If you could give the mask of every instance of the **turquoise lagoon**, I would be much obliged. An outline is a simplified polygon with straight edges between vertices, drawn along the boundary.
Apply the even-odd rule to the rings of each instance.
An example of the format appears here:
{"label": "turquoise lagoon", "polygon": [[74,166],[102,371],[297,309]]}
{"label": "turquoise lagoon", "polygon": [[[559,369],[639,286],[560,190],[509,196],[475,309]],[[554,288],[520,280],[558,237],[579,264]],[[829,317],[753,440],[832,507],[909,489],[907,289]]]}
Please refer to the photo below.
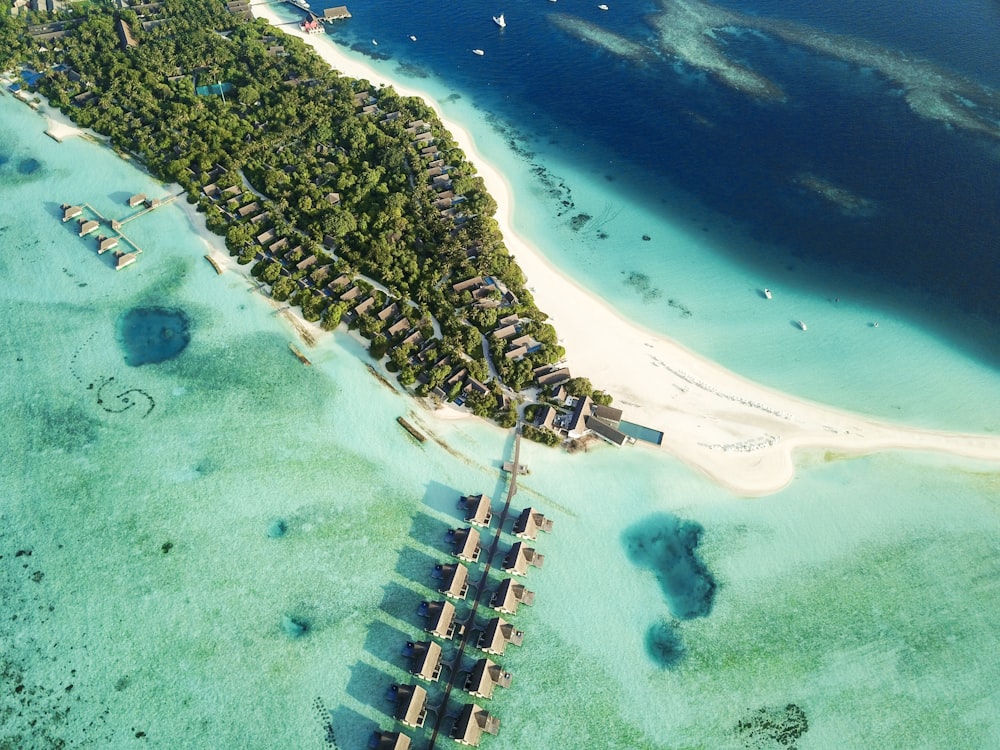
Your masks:
{"label": "turquoise lagoon", "polygon": [[[421,633],[415,607],[432,594],[430,569],[448,556],[442,532],[456,523],[458,494],[505,492],[498,465],[511,451],[512,436],[477,422],[441,422],[369,376],[362,347],[341,332],[322,341],[304,368],[287,350],[295,335],[284,319],[237,274],[217,275],[202,257],[206,248],[179,206],[166,206],[126,226],[144,252],[134,266],[117,273],[59,218],[59,203],[85,201],[106,215],[123,215],[128,194],[164,195],[168,189],[98,145],[74,138],[59,145],[43,136],[44,121],[23,105],[3,96],[4,161],[0,169],[3,376],[0,554],[4,693],[0,747],[363,748],[372,729],[393,726],[384,690],[407,677],[400,648]],[[526,641],[502,659],[515,681],[489,704],[503,726],[483,747],[754,748],[798,748],[994,747],[1000,744],[1000,662],[996,657],[1000,476],[997,467],[937,456],[889,453],[849,461],[833,455],[804,456],[793,485],[771,497],[749,500],[731,496],[652,447],[569,455],[528,444],[517,507],[533,504],[555,520],[554,532],[538,541],[547,563],[527,578],[537,602],[515,617]],[[706,217],[631,215],[584,165],[548,164],[588,212],[678,244],[678,261],[668,270],[630,264],[604,274],[595,258],[566,263],[560,232],[545,223],[549,190],[467,101],[446,102],[445,114],[473,126],[480,149],[505,167],[518,198],[517,225],[582,281],[636,269],[649,278],[615,300],[632,318],[670,334],[681,307],[649,305],[642,292],[683,278],[684,342],[735,369],[802,395],[911,423],[979,430],[996,425],[998,375],[892,312],[795,291],[719,258],[699,227]],[[130,367],[118,338],[123,315],[149,308],[183,312],[191,340],[172,360]],[[833,346],[795,335],[788,317],[829,322]],[[764,314],[753,291],[764,284],[780,291],[781,309]],[[404,414],[436,439],[419,446],[393,422]]]}

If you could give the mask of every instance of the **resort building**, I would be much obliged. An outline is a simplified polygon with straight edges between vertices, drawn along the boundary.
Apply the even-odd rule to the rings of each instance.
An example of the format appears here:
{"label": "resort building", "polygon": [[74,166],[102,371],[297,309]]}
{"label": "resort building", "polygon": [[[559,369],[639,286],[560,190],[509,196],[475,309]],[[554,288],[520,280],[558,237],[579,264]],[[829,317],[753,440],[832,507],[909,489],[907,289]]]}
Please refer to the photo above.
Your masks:
{"label": "resort building", "polygon": [[516,614],[518,606],[522,604],[529,605],[533,604],[535,594],[523,585],[510,578],[504,578],[489,600],[489,606],[496,611],[512,615]]}
{"label": "resort building", "polygon": [[500,617],[495,617],[490,620],[482,631],[476,644],[477,648],[488,653],[502,656],[508,644],[520,646],[523,641],[524,633]]}
{"label": "resort building", "polygon": [[144,194],[135,194],[130,197],[127,202],[129,207],[132,208],[144,204],[146,200],[147,196]]}
{"label": "resort building", "polygon": [[469,673],[465,682],[464,689],[472,695],[487,699],[492,697],[495,687],[498,686],[506,688],[511,686],[512,675],[494,662],[487,658],[482,658],[476,662],[473,668]]}
{"label": "resort building", "polygon": [[436,641],[424,641],[420,642],[407,642],[402,654],[410,660],[410,673],[418,678],[429,681],[437,681],[440,677],[442,669],[442,648]]}
{"label": "resort building", "polygon": [[536,540],[538,531],[551,532],[553,522],[542,514],[531,507],[524,509],[514,523],[513,529],[513,533],[516,537],[532,541]]}
{"label": "resort building", "polygon": [[324,9],[324,20],[327,21],[351,18],[351,14],[346,5],[342,5]]}
{"label": "resort building", "polygon": [[435,602],[423,602],[418,609],[418,615],[426,618],[425,631],[432,635],[449,641],[457,634],[461,635],[464,631],[463,626],[455,621],[456,610],[453,604],[447,601],[437,601]]}
{"label": "resort building", "polygon": [[487,495],[481,494],[476,495],[464,496],[459,500],[459,508],[466,511],[465,521],[473,525],[487,528],[490,526],[492,519],[491,499]]}
{"label": "resort building", "polygon": [[586,433],[587,429],[585,422],[586,417],[590,416],[592,402],[591,398],[587,396],[577,398],[569,419],[566,424],[566,430],[569,438],[574,439],[580,438]]}
{"label": "resort building", "polygon": [[421,686],[404,684],[405,685],[393,685],[389,691],[389,695],[396,703],[395,718],[406,726],[419,727],[423,726],[426,716],[427,691]]}
{"label": "resort building", "polygon": [[514,544],[504,558],[501,568],[504,572],[519,576],[523,576],[527,575],[529,565],[530,566],[541,568],[544,561],[544,555],[538,553],[534,548],[527,547],[520,541]]}
{"label": "resort building", "polygon": [[82,237],[97,229],[99,227],[99,223],[95,220],[89,220],[82,218],[77,221],[79,226],[78,233],[80,237]]}
{"label": "resort building", "polygon": [[83,211],[83,207],[79,206],[65,204],[62,206],[63,210],[63,215],[62,220],[64,223],[81,215]]}
{"label": "resort building", "polygon": [[587,416],[583,422],[587,430],[592,432],[605,441],[617,446],[621,446],[630,441],[630,437],[616,428],[603,421],[592,416]]}
{"label": "resort building", "polygon": [[475,704],[466,704],[456,720],[451,733],[452,738],[459,743],[468,746],[477,747],[480,743],[483,732],[495,735],[498,733],[500,722],[498,718],[491,716],[489,712]]}
{"label": "resort building", "polygon": [[375,731],[367,746],[373,750],[408,750],[411,746],[411,741],[409,736],[400,732],[395,732]]}
{"label": "resort building", "polygon": [[448,530],[446,537],[453,546],[453,554],[461,560],[472,563],[478,562],[481,553],[480,538],[479,532],[474,528],[461,528]]}
{"label": "resort building", "polygon": [[464,564],[459,563],[437,564],[434,570],[435,577],[439,577],[441,581],[438,591],[451,598],[458,599],[465,599],[469,589],[468,576],[468,570]]}

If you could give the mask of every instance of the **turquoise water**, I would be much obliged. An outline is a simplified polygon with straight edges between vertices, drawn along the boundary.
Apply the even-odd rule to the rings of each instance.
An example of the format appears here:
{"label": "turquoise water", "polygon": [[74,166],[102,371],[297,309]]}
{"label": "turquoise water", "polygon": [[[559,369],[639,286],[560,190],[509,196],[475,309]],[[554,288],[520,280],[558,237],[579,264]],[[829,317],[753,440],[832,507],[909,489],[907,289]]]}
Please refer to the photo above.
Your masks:
{"label": "turquoise water", "polygon": [[[337,748],[363,747],[374,727],[391,727],[384,689],[407,676],[399,649],[421,632],[415,606],[431,595],[429,570],[447,556],[442,532],[456,523],[459,493],[504,493],[498,466],[511,450],[511,436],[481,423],[436,421],[368,375],[362,348],[342,334],[323,339],[304,368],[287,349],[295,337],[285,320],[236,274],[217,275],[202,257],[207,250],[177,205],[164,206],[125,227],[143,252],[136,264],[118,273],[60,218],[60,203],[85,201],[108,216],[125,215],[130,194],[165,195],[169,190],[91,142],[48,140],[42,119],[9,97],[0,97],[5,152],[0,174],[2,396],[0,542],[4,697],[0,738],[12,747],[191,747],[329,747],[329,725]],[[556,523],[537,543],[547,562],[526,579],[537,600],[514,619],[528,635],[502,659],[515,681],[489,703],[503,724],[485,748],[600,746],[619,748],[771,748],[802,712],[808,723],[799,748],[938,747],[990,748],[1000,744],[1000,662],[994,657],[1000,482],[996,467],[936,456],[886,454],[851,461],[830,454],[808,458],[791,487],[767,499],[737,499],[653,449],[596,447],[573,456],[526,444],[521,458],[530,468],[514,504],[537,506]],[[782,307],[765,317],[753,290],[766,283],[714,255],[697,218],[637,215],[611,207],[607,227],[621,222],[678,245],[676,266],[649,274],[650,286],[594,283],[621,273],[583,239],[544,224],[548,192],[527,161],[510,155],[503,130],[487,128],[465,98],[445,105],[448,116],[470,124],[484,152],[506,168],[518,197],[518,222],[558,263],[564,240],[595,250],[571,271],[606,294],[623,285],[636,299],[617,302],[629,314],[738,369],[832,403],[918,423],[982,429],[995,424],[997,376],[906,321],[841,298],[840,307],[766,279]],[[130,367],[118,336],[122,317],[144,308],[183,312],[190,341],[174,357]],[[666,515],[681,529],[700,528],[696,542],[650,566],[635,556],[633,541],[663,534]],[[613,201],[595,174],[556,163],[549,168],[596,217]],[[771,340],[790,317],[809,319],[811,333],[829,317],[841,344],[808,343],[793,353]],[[683,310],[642,296],[672,274],[683,281]],[[713,585],[710,608],[678,605],[676,593],[704,590],[707,573]],[[402,413],[435,439],[418,446],[394,421]],[[863,325],[877,313],[880,340]]]}

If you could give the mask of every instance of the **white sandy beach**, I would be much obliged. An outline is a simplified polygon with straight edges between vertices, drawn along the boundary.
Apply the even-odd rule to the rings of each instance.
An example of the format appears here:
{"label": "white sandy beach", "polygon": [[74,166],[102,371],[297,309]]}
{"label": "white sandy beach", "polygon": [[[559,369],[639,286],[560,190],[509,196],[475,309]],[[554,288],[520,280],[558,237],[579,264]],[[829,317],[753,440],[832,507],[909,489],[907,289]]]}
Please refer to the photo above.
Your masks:
{"label": "white sandy beach", "polygon": [[[778,491],[792,480],[795,470],[793,455],[797,452],[828,453],[833,456],[860,455],[887,450],[932,451],[1000,462],[1000,438],[925,430],[886,423],[801,400],[751,382],[667,339],[627,320],[603,300],[587,292],[553,267],[531,243],[512,230],[513,195],[501,171],[483,158],[469,132],[458,123],[441,119],[478,171],[498,206],[497,218],[507,246],[530,281],[536,302],[550,317],[564,343],[572,373],[590,378],[596,388],[610,392],[627,419],[665,432],[662,449],[740,495],[755,496]],[[335,69],[346,76],[392,86],[402,94],[421,97],[440,113],[440,107],[422,91],[395,84],[361,61],[350,58],[326,38],[307,35],[291,24],[280,28],[305,40]],[[254,13],[275,25],[282,22],[267,5],[254,6]]]}

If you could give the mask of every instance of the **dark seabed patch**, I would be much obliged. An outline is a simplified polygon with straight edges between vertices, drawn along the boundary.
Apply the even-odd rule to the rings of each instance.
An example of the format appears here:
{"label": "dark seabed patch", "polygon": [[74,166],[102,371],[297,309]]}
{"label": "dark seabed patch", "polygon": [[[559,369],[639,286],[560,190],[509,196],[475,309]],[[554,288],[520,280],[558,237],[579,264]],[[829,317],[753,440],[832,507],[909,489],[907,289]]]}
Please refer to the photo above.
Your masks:
{"label": "dark seabed patch", "polygon": [[736,726],[736,732],[745,748],[752,750],[768,750],[782,748],[793,750],[797,747],[796,742],[808,729],[808,722],[805,712],[796,704],[789,704],[783,707],[763,707],[749,713],[747,717],[739,721]]}
{"label": "dark seabed patch", "polygon": [[282,618],[280,627],[283,633],[290,638],[296,639],[305,636],[311,629],[310,623],[304,618],[296,616],[285,615]]}
{"label": "dark seabed patch", "polygon": [[645,642],[647,653],[651,660],[659,666],[666,669],[674,667],[684,656],[684,647],[679,634],[671,624],[665,621],[656,622],[647,630]]}
{"label": "dark seabed patch", "polygon": [[187,346],[190,340],[189,319],[182,310],[174,308],[151,307],[149,308],[134,308],[125,313],[118,321],[118,340],[128,365],[136,367],[146,364],[155,364],[177,357]]}
{"label": "dark seabed patch", "polygon": [[38,171],[42,166],[41,162],[33,158],[27,158],[20,161],[17,168],[19,173],[23,175],[31,175]]}
{"label": "dark seabed patch", "polygon": [[716,584],[707,568],[695,553],[704,529],[699,524],[666,513],[654,515],[628,528],[623,534],[623,542],[631,563],[654,572],[659,582],[668,606],[675,617],[684,620],[707,616],[712,609]]}

